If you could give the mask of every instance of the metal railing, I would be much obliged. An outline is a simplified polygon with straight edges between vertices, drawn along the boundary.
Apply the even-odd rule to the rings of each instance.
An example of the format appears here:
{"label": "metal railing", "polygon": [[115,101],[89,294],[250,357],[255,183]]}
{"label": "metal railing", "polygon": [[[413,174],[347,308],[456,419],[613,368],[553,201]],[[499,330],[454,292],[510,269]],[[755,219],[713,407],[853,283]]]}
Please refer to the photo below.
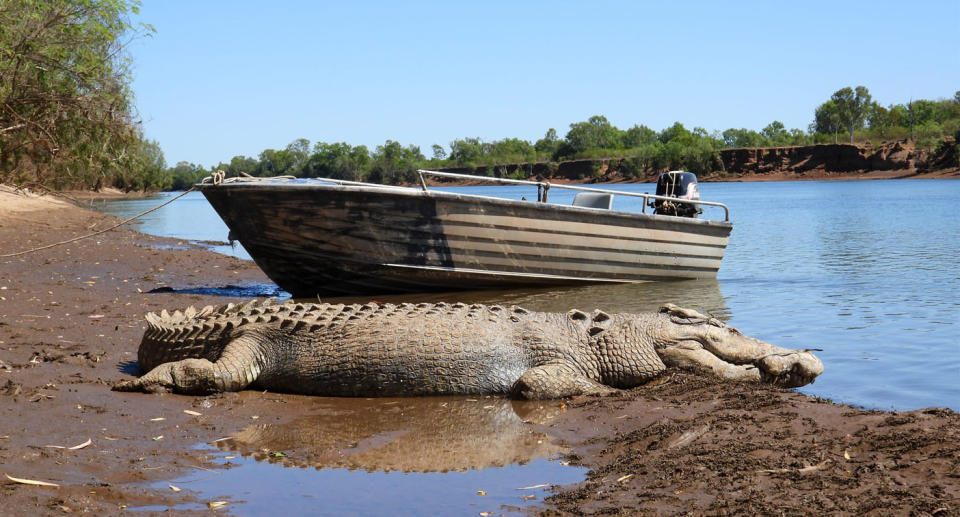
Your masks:
{"label": "metal railing", "polygon": [[426,175],[504,184],[538,186],[538,202],[547,203],[549,189],[555,188],[587,192],[601,193],[641,198],[643,199],[643,207],[641,212],[645,213],[650,200],[661,200],[676,203],[681,203],[699,206],[710,206],[722,208],[724,212],[724,221],[729,221],[729,209],[725,204],[717,202],[690,200],[666,196],[661,196],[645,193],[637,193],[606,189],[559,184],[552,184],[548,182],[542,182],[478,176],[418,169],[419,176],[422,190],[427,191],[427,185],[423,175]]}

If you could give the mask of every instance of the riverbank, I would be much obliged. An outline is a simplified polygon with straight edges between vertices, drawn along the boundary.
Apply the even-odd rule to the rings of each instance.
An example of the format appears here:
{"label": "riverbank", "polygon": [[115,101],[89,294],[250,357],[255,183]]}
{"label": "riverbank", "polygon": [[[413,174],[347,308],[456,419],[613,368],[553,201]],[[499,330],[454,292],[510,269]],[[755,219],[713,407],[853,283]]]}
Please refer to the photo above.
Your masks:
{"label": "riverbank", "polygon": [[[933,150],[918,149],[911,140],[885,142],[878,145],[845,143],[782,147],[725,149],[718,151],[714,171],[697,174],[702,182],[778,181],[795,181],[927,178],[960,178],[957,144],[952,137],[948,137],[943,146]],[[546,162],[438,169],[447,172],[505,177],[547,178],[554,183],[589,183],[656,182],[658,173],[646,171],[634,158],[599,158],[573,160],[555,163]]]}
{"label": "riverbank", "polygon": [[[205,288],[270,282],[252,263],[205,251],[180,240],[148,236],[122,228],[87,239],[26,255],[0,259],[0,474],[58,484],[59,489],[0,480],[0,502],[15,514],[122,513],[125,507],[183,508],[184,503],[207,503],[188,490],[174,491],[165,482],[192,470],[218,468],[207,454],[194,446],[234,434],[254,422],[286,423],[309,406],[310,397],[253,392],[207,397],[113,393],[108,386],[132,375],[145,312],[241,300],[203,293]],[[574,399],[550,424],[534,425],[572,448],[569,460],[591,468],[588,480],[576,486],[559,487],[541,510],[547,514],[672,513],[787,513],[829,512],[958,515],[960,506],[960,415],[940,409],[903,413],[864,411],[761,385],[728,383],[693,374],[676,373],[615,397]],[[0,190],[0,256],[83,235],[116,223],[115,219],[50,198],[23,198]]]}

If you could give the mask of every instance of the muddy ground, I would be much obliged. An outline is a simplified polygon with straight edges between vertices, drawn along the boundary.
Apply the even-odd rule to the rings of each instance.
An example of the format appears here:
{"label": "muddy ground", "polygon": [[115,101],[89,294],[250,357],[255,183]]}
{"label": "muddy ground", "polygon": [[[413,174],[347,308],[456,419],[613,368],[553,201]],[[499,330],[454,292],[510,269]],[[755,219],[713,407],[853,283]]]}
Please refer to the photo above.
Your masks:
{"label": "muddy ground", "polygon": [[[90,238],[25,255],[0,257],[0,515],[122,514],[126,508],[148,505],[173,506],[196,501],[190,491],[175,492],[162,483],[192,470],[212,468],[211,460],[194,444],[213,441],[245,428],[254,417],[271,422],[289,421],[308,405],[307,397],[254,392],[208,397],[115,393],[108,387],[136,372],[136,352],[147,311],[237,301],[204,293],[203,288],[269,282],[253,263],[218,255],[175,240],[147,236],[122,228]],[[861,410],[762,385],[721,382],[696,373],[673,372],[645,386],[613,397],[574,399],[544,430],[572,448],[569,460],[592,469],[586,482],[557,488],[537,511],[550,515],[687,514],[775,514],[960,515],[960,416],[953,411],[933,408],[903,413]],[[55,200],[26,198],[0,190],[0,256],[67,239],[113,225],[114,219]],[[4,475],[60,485],[53,488],[9,481]],[[194,295],[169,289],[198,288]]]}

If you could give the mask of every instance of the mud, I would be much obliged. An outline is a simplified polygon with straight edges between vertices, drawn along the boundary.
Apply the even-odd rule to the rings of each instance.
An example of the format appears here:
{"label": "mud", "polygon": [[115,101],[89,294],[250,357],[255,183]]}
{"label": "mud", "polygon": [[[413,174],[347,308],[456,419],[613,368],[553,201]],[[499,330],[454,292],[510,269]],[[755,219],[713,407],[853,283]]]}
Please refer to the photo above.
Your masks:
{"label": "mud", "polygon": [[[234,441],[220,444],[245,455],[276,446],[300,447],[289,431],[311,426],[307,415],[317,402],[309,397],[248,391],[211,397],[114,393],[108,386],[137,372],[136,351],[144,326],[143,315],[147,311],[240,300],[251,292],[229,286],[272,285],[252,263],[212,253],[186,242],[147,236],[122,228],[95,237],[25,255],[0,258],[0,515],[120,514],[137,507],[176,508],[177,515],[208,514],[203,497],[189,490],[173,491],[164,482],[192,472],[219,468],[210,449],[195,446],[232,436]],[[558,439],[541,453],[569,450],[566,460],[592,469],[584,483],[559,488],[534,511],[551,515],[772,513],[794,515],[816,513],[960,515],[960,417],[953,411],[935,408],[904,413],[866,411],[760,385],[727,383],[688,373],[674,373],[640,388],[611,397],[574,399],[551,409],[547,421],[524,417],[507,423],[517,444],[543,433]],[[115,223],[114,219],[61,202],[24,198],[0,191],[0,256],[78,236]],[[417,442],[400,442],[389,457],[373,447],[357,449],[354,467],[385,464],[430,470],[438,466],[403,452]],[[316,440],[323,444],[350,443],[346,429]],[[11,482],[2,475],[59,484],[59,488]],[[467,463],[485,466],[496,459],[480,458]],[[410,423],[415,435],[434,432]]]}

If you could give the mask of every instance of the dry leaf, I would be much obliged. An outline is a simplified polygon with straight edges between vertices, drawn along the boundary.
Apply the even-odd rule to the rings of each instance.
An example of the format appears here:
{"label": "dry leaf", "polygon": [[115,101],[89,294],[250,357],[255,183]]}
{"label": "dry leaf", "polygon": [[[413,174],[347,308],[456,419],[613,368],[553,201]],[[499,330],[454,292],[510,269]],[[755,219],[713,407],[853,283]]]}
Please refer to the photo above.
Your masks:
{"label": "dry leaf", "polygon": [[190,410],[183,410],[183,413],[193,416],[201,416],[202,414],[198,412]]}
{"label": "dry leaf", "polygon": [[618,483],[628,480],[633,477],[633,474],[629,474],[622,476],[615,481]]}
{"label": "dry leaf", "polygon": [[84,448],[92,444],[92,440],[88,439],[86,442],[70,447],[54,445],[49,445],[43,446],[46,448],[53,448],[71,450],[76,450]]}
{"label": "dry leaf", "polygon": [[846,460],[850,460],[851,458],[851,457],[848,451],[846,450],[845,449],[843,455]]}
{"label": "dry leaf", "polygon": [[166,419],[163,417],[156,417],[158,418],[153,418],[149,420],[152,422],[164,421]]}
{"label": "dry leaf", "polygon": [[159,435],[157,436],[152,438],[153,441],[158,441],[163,439],[164,437],[163,435]]}
{"label": "dry leaf", "polygon": [[172,491],[176,492],[180,492],[181,490],[180,488],[175,486],[171,484],[168,484],[169,487]]}
{"label": "dry leaf", "polygon": [[5,474],[6,478],[11,481],[22,484],[41,486],[59,487],[60,485],[53,483],[41,481],[19,478],[13,477]]}
{"label": "dry leaf", "polygon": [[526,490],[542,488],[548,487],[552,486],[548,483],[543,483],[545,484],[540,484],[531,486],[523,487],[516,488],[516,490]]}
{"label": "dry leaf", "polygon": [[484,496],[488,494],[484,491],[480,490],[478,492],[477,490],[477,495],[482,496]]}
{"label": "dry leaf", "polygon": [[88,440],[81,444],[76,445],[68,448],[68,450],[76,450],[84,448],[92,444],[92,439],[87,438],[89,439]]}
{"label": "dry leaf", "polygon": [[230,504],[226,501],[215,501],[213,502],[208,502],[207,505],[210,509],[217,509],[222,508]]}

